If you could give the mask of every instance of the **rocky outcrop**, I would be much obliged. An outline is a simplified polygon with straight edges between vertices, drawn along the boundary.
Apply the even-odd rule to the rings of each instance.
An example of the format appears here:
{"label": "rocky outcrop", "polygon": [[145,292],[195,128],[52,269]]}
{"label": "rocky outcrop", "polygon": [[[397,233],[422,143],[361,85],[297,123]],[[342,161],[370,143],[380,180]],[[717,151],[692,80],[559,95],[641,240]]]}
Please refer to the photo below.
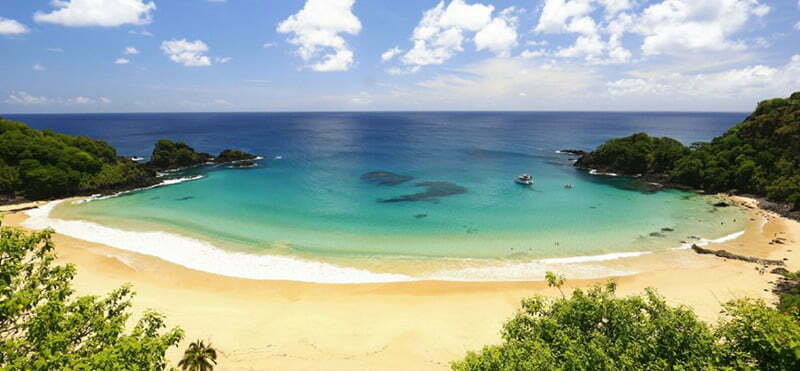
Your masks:
{"label": "rocky outcrop", "polygon": [[775,260],[759,258],[741,255],[732,253],[725,250],[717,250],[707,249],[699,246],[694,243],[691,248],[698,254],[709,254],[728,259],[738,260],[768,266],[766,265],[770,265],[785,266],[784,262],[780,260]]}
{"label": "rocky outcrop", "polygon": [[218,163],[230,163],[242,161],[251,161],[257,158],[257,156],[243,151],[232,149],[224,149],[218,156],[214,157],[213,162]]}

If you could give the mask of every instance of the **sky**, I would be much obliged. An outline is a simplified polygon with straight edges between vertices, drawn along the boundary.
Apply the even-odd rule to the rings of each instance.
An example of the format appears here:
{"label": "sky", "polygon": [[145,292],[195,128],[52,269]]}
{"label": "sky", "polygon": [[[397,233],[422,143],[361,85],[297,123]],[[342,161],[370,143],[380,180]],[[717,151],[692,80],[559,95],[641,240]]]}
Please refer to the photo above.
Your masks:
{"label": "sky", "polygon": [[305,111],[449,110],[733,111],[751,111],[758,101],[800,91],[800,0],[281,0],[0,0],[0,113]]}

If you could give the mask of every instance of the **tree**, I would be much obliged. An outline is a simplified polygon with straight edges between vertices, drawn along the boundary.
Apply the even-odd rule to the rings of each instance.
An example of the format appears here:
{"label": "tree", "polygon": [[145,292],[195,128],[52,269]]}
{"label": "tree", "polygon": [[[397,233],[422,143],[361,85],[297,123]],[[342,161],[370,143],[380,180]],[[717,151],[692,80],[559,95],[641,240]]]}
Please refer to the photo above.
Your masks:
{"label": "tree", "polygon": [[[519,313],[504,325],[501,345],[488,346],[479,352],[470,352],[463,360],[452,363],[453,370],[623,370],[754,369],[800,369],[800,325],[789,316],[767,307],[764,303],[744,300],[731,302],[725,306],[725,316],[716,329],[699,320],[689,308],[683,306],[671,307],[651,288],[644,295],[621,298],[615,297],[615,284],[611,282],[604,287],[597,286],[587,291],[575,289],[570,298],[548,299],[538,296],[523,300]],[[557,276],[548,273],[547,280],[558,287],[563,283]]]}
{"label": "tree", "polygon": [[151,311],[146,312],[130,331],[126,331],[133,292],[130,286],[123,286],[104,297],[75,295],[72,284],[77,269],[71,265],[57,265],[50,231],[27,233],[8,228],[0,228],[0,370],[45,370],[68,369],[105,370],[152,370],[166,368],[165,352],[168,348],[176,346],[183,336],[183,331],[176,327],[165,331],[165,320],[163,316]]}
{"label": "tree", "polygon": [[202,340],[198,340],[191,343],[185,352],[183,357],[178,364],[183,370],[194,371],[212,371],[216,362],[217,354],[215,348],[209,344],[207,346]]}

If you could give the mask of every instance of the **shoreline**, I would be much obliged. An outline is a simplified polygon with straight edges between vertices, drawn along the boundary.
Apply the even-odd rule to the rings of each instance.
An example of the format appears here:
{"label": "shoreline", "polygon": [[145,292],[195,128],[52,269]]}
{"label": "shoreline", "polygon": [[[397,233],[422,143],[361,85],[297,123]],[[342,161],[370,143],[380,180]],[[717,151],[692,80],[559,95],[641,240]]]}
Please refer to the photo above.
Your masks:
{"label": "shoreline", "polygon": [[[132,283],[137,294],[133,301],[134,314],[150,308],[166,314],[169,326],[180,325],[188,334],[178,349],[171,349],[167,355],[174,364],[187,344],[196,339],[206,339],[220,349],[220,369],[251,369],[254,365],[282,369],[448,369],[450,361],[460,359],[468,351],[498,342],[502,323],[513,315],[521,299],[536,294],[556,297],[559,291],[547,287],[544,282],[461,282],[427,281],[345,284],[327,284],[234,278],[194,270],[154,257],[81,240],[56,233],[54,239],[60,262],[74,263],[78,269],[74,287],[79,294],[104,294],[124,283]],[[755,264],[694,253],[690,248],[599,262],[606,268],[639,272],[617,278],[619,295],[639,294],[647,287],[654,287],[673,305],[681,304],[693,307],[702,320],[713,321],[718,317],[722,303],[735,298],[749,297],[775,302],[771,282],[778,277],[768,272],[759,273]],[[714,248],[751,256],[784,260],[790,272],[800,269],[800,223],[757,208],[747,208],[750,219],[744,233],[734,239],[715,244]],[[567,289],[592,286],[608,279],[576,279],[567,275]],[[18,226],[27,218],[23,212],[7,214],[3,225]],[[787,238],[786,245],[769,245],[776,235]],[[733,196],[738,205],[752,205],[753,200]]]}
{"label": "shoreline", "polygon": [[[149,255],[191,269],[228,277],[261,280],[279,280],[329,284],[350,284],[421,281],[484,282],[512,282],[541,281],[546,271],[564,274],[575,279],[598,279],[636,274],[640,270],[622,270],[608,267],[606,263],[674,250],[689,249],[694,244],[702,246],[724,242],[739,237],[744,231],[738,231],[713,239],[691,237],[677,246],[660,250],[636,250],[572,256],[517,259],[448,258],[423,260],[405,257],[397,257],[391,260],[356,258],[341,260],[234,251],[219,247],[212,241],[163,230],[131,231],[82,220],[51,218],[52,210],[63,202],[82,203],[115,196],[78,197],[47,202],[34,209],[24,210],[28,217],[19,224],[30,229],[52,228],[58,232],[76,238],[127,251]],[[200,179],[201,176],[172,179],[155,186],[160,186]]]}

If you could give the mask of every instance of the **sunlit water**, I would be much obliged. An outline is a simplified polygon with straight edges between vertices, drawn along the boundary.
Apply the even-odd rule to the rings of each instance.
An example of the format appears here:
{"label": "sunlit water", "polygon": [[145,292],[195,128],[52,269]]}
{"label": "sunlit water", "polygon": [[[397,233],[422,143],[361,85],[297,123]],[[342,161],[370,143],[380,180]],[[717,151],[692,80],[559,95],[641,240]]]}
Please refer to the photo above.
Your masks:
{"label": "sunlit water", "polygon": [[[113,143],[123,155],[147,157],[158,137],[184,140],[197,149],[212,152],[231,147],[246,150],[265,157],[258,168],[244,170],[207,165],[174,176],[202,175],[202,179],[85,203],[60,205],[51,216],[69,220],[83,220],[130,231],[162,230],[203,240],[223,249],[323,261],[388,260],[486,259],[515,261],[674,249],[692,236],[715,239],[743,229],[745,218],[735,208],[713,208],[709,198],[676,191],[645,193],[628,189],[630,180],[592,176],[573,169],[570,156],[555,151],[563,148],[591,149],[608,139],[641,131],[674,137],[687,143],[712,138],[743,118],[742,114],[609,113],[306,113],[286,114],[45,115],[14,117],[37,127],[96,137]],[[414,178],[396,185],[382,185],[362,179],[363,173],[385,171]],[[537,180],[531,188],[514,184],[513,177],[521,173],[532,173]],[[427,198],[418,193],[428,190],[455,194]],[[432,188],[417,186],[423,182],[448,182]],[[380,202],[417,193],[404,202]]]}

